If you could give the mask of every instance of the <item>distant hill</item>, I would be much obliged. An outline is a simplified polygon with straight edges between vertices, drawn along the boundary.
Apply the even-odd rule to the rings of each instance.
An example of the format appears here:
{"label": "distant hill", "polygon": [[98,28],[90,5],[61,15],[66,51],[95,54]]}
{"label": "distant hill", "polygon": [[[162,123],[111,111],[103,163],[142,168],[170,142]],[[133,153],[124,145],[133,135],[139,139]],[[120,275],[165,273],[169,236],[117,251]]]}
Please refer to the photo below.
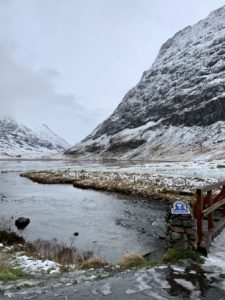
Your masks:
{"label": "distant hill", "polygon": [[27,157],[39,157],[45,155],[49,155],[58,153],[62,153],[70,146],[67,142],[59,137],[49,129],[47,125],[33,125],[28,127],[23,124],[12,119],[1,116],[0,119],[0,157],[14,157],[18,156]]}

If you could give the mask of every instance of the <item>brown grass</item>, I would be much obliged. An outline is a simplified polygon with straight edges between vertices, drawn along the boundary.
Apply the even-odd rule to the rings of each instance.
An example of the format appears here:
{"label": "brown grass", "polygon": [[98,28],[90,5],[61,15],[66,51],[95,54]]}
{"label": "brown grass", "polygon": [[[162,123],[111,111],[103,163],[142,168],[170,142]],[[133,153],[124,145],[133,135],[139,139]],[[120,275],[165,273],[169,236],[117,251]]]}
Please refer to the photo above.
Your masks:
{"label": "brown grass", "polygon": [[72,184],[77,188],[97,190],[122,194],[136,196],[149,199],[160,200],[171,200],[178,196],[184,198],[188,201],[192,201],[193,196],[193,192],[183,192],[181,187],[177,188],[177,187],[170,189],[166,188],[162,180],[158,178],[153,181],[144,175],[143,174],[143,179],[136,179],[135,174],[128,174],[124,173],[124,177],[117,173],[103,172],[96,172],[74,171],[74,173],[67,173],[68,170],[58,170],[56,171],[41,171],[37,172],[25,173],[21,174],[21,176],[28,178],[33,181],[44,184]]}
{"label": "brown grass", "polygon": [[[29,173],[25,173],[19,175],[22,177],[24,177],[28,178],[33,181],[42,184],[72,184],[73,182],[73,180],[68,178],[69,177],[63,177],[60,172],[60,174],[53,174],[46,173],[48,174],[43,173],[39,172],[33,172]],[[45,176],[43,175],[45,174]]]}
{"label": "brown grass", "polygon": [[81,262],[79,267],[81,268],[79,269],[85,269],[96,268],[100,268],[105,266],[109,264],[105,261],[105,260],[98,256],[93,256],[88,259],[83,261],[84,262]]}
{"label": "brown grass", "polygon": [[144,265],[145,262],[143,257],[137,254],[133,253],[128,253],[124,255],[121,260],[119,264],[120,264],[121,267],[125,268],[129,268],[136,267]]}
{"label": "brown grass", "polygon": [[76,264],[78,264],[85,260],[89,259],[92,255],[93,257],[93,253],[94,252],[90,251],[79,252],[75,246],[71,244],[72,245],[68,246],[63,243],[59,243],[56,239],[48,240],[44,240],[38,239],[37,241],[31,242],[26,243],[24,249],[26,255],[38,258],[39,259],[47,259],[55,261],[63,265]]}
{"label": "brown grass", "polygon": [[0,252],[0,273],[5,271],[9,269],[10,265],[10,262],[7,256],[5,256],[7,255]]}

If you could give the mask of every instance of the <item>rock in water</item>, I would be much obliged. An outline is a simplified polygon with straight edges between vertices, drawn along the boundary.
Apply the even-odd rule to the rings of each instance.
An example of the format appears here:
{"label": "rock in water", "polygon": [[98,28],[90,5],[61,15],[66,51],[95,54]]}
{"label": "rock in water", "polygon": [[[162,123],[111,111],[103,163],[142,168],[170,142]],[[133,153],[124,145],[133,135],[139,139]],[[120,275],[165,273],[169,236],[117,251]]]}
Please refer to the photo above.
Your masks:
{"label": "rock in water", "polygon": [[138,84],[127,93],[112,115],[95,129],[91,134],[78,144],[66,151],[66,154],[84,158],[107,159],[189,159],[196,157],[218,158],[225,157],[224,151],[225,143],[225,5],[219,9],[213,12],[205,19],[192,26],[184,28],[163,44],[155,61],[150,69],[144,72],[142,77]]}
{"label": "rock in water", "polygon": [[15,221],[15,226],[19,229],[25,229],[28,225],[30,223],[30,219],[28,218],[21,217],[19,218]]}

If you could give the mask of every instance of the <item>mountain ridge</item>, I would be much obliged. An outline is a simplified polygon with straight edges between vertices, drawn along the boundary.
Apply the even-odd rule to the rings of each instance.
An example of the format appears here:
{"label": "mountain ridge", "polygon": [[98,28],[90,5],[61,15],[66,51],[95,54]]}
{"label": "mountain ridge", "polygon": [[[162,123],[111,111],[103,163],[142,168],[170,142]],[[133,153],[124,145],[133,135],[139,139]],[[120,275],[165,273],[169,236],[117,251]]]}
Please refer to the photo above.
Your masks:
{"label": "mountain ridge", "polygon": [[[209,140],[213,140],[212,129],[220,127],[221,135],[217,140],[223,140],[223,123],[225,119],[225,5],[215,11],[211,12],[208,17],[191,26],[179,31],[162,45],[155,61],[149,70],[144,72],[140,81],[124,97],[111,116],[98,126],[94,131],[78,144],[67,150],[66,154],[84,158],[107,159],[115,158],[120,159],[156,159],[172,157],[176,158],[183,157],[183,149],[179,150],[178,143],[174,138],[173,134],[179,131],[179,135],[192,132],[193,136],[193,147],[188,146],[192,141],[183,142],[181,147],[186,147],[186,154],[193,152],[193,157],[205,156],[205,152],[215,154],[215,144]],[[164,140],[169,140],[166,146],[160,136],[164,136]],[[197,140],[202,145],[196,146]],[[173,127],[173,133],[170,137],[170,132]]]}
{"label": "mountain ridge", "polygon": [[30,126],[26,125],[11,118],[3,116],[0,116],[0,157],[40,157],[44,155],[51,155],[59,153],[63,153],[69,145],[65,140],[61,138],[56,134],[45,124],[30,124]]}

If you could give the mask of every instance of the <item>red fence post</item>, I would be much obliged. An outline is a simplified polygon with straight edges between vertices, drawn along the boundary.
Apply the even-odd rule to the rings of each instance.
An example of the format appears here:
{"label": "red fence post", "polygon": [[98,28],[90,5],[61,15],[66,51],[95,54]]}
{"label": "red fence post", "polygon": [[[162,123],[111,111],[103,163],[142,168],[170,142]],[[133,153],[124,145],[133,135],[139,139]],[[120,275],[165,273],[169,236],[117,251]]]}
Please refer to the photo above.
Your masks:
{"label": "red fence post", "polygon": [[[225,185],[223,185],[222,190],[222,197],[220,198],[224,199],[225,197]],[[223,214],[225,217],[225,205],[223,205]]]}
{"label": "red fence post", "polygon": [[[208,201],[207,202],[207,206],[208,208],[212,206],[212,190],[211,190],[207,192],[207,197]],[[208,216],[208,230],[212,229],[213,227],[213,213],[210,213]]]}
{"label": "red fence post", "polygon": [[200,243],[202,240],[202,222],[203,224],[202,219],[202,193],[201,189],[197,189],[196,194],[197,197],[195,207],[195,217],[197,221],[197,230],[199,241]]}

